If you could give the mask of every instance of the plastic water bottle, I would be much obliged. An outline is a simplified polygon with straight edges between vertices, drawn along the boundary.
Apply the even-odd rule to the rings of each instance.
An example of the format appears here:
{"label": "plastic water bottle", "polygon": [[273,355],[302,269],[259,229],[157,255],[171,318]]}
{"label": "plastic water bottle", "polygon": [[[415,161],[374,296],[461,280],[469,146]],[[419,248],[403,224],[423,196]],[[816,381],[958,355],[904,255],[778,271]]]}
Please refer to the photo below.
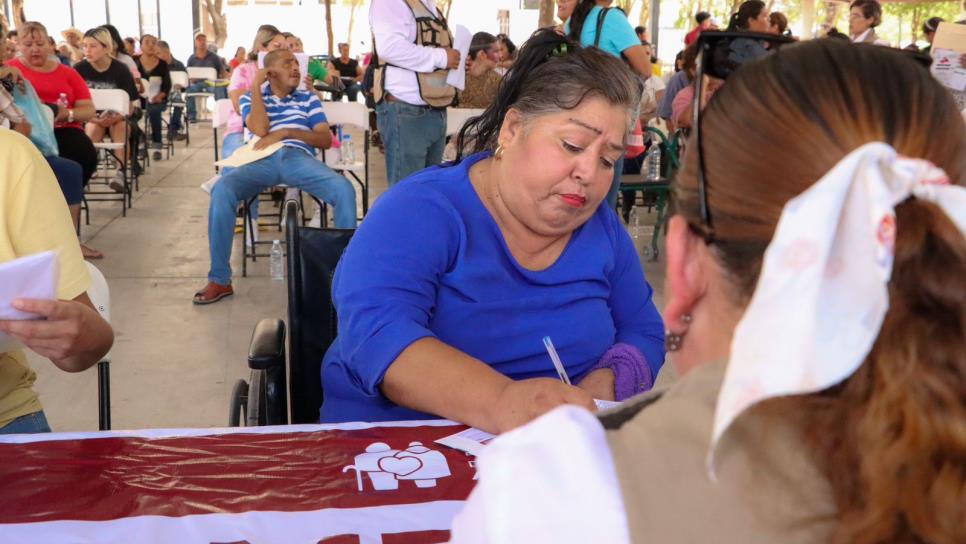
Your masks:
{"label": "plastic water bottle", "polygon": [[648,150],[645,158],[646,168],[646,181],[656,181],[660,179],[661,165],[661,154],[660,147],[656,142],[652,142],[650,149]]}
{"label": "plastic water bottle", "polygon": [[640,217],[638,213],[638,209],[636,207],[631,209],[629,217],[628,226],[629,232],[636,245],[636,243],[639,239],[641,230],[640,225]]}
{"label": "plastic water bottle", "polygon": [[270,256],[270,272],[272,280],[284,280],[283,250],[282,249],[280,240],[274,240],[272,246]]}
{"label": "plastic water bottle", "polygon": [[343,133],[341,145],[342,159],[343,164],[350,165],[354,164],[355,160],[354,152],[352,144],[351,135],[347,133]]}

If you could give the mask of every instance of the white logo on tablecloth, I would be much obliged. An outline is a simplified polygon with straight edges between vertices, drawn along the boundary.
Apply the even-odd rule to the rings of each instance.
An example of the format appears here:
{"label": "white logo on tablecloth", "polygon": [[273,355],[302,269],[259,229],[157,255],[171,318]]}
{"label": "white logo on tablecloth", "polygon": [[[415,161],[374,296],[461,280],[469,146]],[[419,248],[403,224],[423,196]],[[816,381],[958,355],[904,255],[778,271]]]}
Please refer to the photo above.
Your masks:
{"label": "white logo on tablecloth", "polygon": [[411,442],[406,450],[394,450],[387,443],[377,442],[368,446],[365,452],[356,456],[353,464],[343,468],[343,473],[355,469],[358,491],[364,491],[363,474],[367,474],[375,491],[398,490],[400,480],[412,480],[418,488],[430,488],[436,486],[437,480],[452,475],[444,455],[438,451],[429,449],[419,442]]}

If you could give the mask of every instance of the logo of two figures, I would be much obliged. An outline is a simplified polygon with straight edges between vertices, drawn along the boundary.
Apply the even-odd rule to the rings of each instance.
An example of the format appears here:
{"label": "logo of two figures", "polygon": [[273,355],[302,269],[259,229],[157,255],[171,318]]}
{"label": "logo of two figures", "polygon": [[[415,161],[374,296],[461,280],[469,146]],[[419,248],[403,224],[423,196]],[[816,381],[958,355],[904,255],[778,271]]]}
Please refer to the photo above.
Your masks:
{"label": "logo of two figures", "polygon": [[446,458],[441,452],[429,449],[420,442],[411,442],[406,450],[392,449],[387,443],[377,442],[368,446],[364,452],[354,457],[354,464],[343,468],[343,473],[354,470],[356,474],[357,486],[360,492],[364,490],[363,474],[367,474],[375,491],[398,490],[400,480],[413,480],[417,488],[428,488],[435,487],[438,479],[450,476],[451,474]]}

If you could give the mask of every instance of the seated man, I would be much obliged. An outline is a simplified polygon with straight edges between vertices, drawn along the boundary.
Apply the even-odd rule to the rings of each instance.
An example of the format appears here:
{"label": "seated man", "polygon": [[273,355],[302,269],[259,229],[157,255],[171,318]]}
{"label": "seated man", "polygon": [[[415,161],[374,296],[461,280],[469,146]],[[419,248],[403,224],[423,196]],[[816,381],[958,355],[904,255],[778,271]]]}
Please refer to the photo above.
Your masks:
{"label": "seated man", "polygon": [[289,50],[276,50],[265,56],[263,69],[255,75],[251,91],[240,98],[241,115],[246,128],[261,139],[253,146],[257,151],[282,141],[283,147],[269,156],[239,167],[224,175],[212,190],[209,214],[209,235],[211,266],[206,287],[194,295],[195,304],[210,304],[232,294],[230,261],[237,205],[239,201],[250,199],[266,188],[281,184],[302,189],[335,207],[334,220],[337,228],[354,228],[356,224],[356,209],[355,190],[348,180],[334,172],[314,157],[316,148],[328,148],[331,144],[331,134],[320,101],[313,92],[297,90],[301,77],[297,60]]}
{"label": "seated man", "polygon": [[[208,49],[206,34],[198,33],[194,40],[194,51],[187,61],[187,67],[200,67],[215,68],[218,79],[226,79],[227,71],[219,56]],[[227,86],[213,85],[214,82],[206,80],[192,80],[186,91],[187,93],[206,92],[213,93],[216,100],[228,98],[227,93]],[[189,122],[195,122],[197,114],[196,102],[192,99],[187,101],[187,116]]]}

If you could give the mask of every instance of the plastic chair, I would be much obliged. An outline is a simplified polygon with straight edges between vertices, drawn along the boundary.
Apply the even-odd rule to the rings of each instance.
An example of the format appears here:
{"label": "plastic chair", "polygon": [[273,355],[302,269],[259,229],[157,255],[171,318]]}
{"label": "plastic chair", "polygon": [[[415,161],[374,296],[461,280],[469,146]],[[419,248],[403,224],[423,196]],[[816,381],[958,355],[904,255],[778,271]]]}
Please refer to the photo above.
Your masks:
{"label": "plastic chair", "polygon": [[[215,162],[219,161],[219,142],[218,131],[219,127],[224,127],[233,108],[232,100],[228,99],[219,99],[214,105],[212,119],[212,125],[214,140],[214,158]],[[220,167],[216,164],[215,168],[216,173],[220,171]]]}
{"label": "plastic chair", "polygon": [[[175,91],[182,92],[190,85],[190,80],[186,71],[172,71],[170,75],[172,83],[172,95]],[[182,98],[178,100],[169,100],[169,115],[172,115],[175,107],[182,107],[182,120],[186,138],[186,145],[190,145],[190,134],[188,126],[189,125],[186,121],[186,109],[187,105],[182,94]]]}
{"label": "plastic chair", "polygon": [[120,113],[123,117],[125,125],[125,136],[122,142],[95,142],[94,147],[99,150],[103,150],[114,163],[118,171],[122,172],[123,190],[118,200],[116,191],[91,191],[89,186],[87,194],[93,196],[86,199],[90,201],[115,201],[120,200],[122,204],[122,216],[126,216],[126,209],[134,204],[132,200],[131,181],[132,171],[131,164],[135,158],[128,156],[128,144],[131,134],[130,120],[129,116],[130,108],[130,98],[126,91],[118,89],[90,89],[91,99],[95,108],[98,112],[110,110]]}
{"label": "plastic chair", "polygon": [[[97,363],[98,375],[98,404],[99,430],[111,430],[110,379],[109,371],[110,369],[111,353],[109,352]],[[92,281],[87,293],[95,308],[104,320],[110,323],[110,295],[108,283],[98,268],[89,262],[85,261]]]}
{"label": "plastic chair", "polygon": [[[367,214],[369,205],[369,156],[370,148],[369,113],[368,109],[364,104],[356,102],[325,102],[322,107],[330,126],[353,126],[363,131],[363,157],[361,161],[356,157],[351,165],[334,159],[334,153],[327,153],[323,149],[322,156],[323,162],[332,169],[350,177],[360,186],[362,194],[363,217]],[[362,178],[358,177],[361,172]]]}
{"label": "plastic chair", "polygon": [[647,132],[655,136],[658,140],[656,145],[660,145],[662,160],[662,167],[661,178],[654,180],[643,179],[643,175],[631,176],[622,176],[620,187],[622,199],[625,191],[633,193],[640,191],[643,199],[650,195],[654,198],[653,205],[657,211],[657,217],[649,247],[645,248],[643,255],[653,261],[657,260],[659,256],[658,240],[662,230],[666,231],[666,224],[668,219],[667,208],[671,182],[680,167],[679,152],[679,137],[676,133],[669,140],[664,133],[654,127],[648,127]]}
{"label": "plastic chair", "polygon": [[446,109],[447,114],[446,133],[447,137],[455,136],[471,118],[480,116],[486,110],[475,108],[455,108],[451,107]]}
{"label": "plastic chair", "polygon": [[[213,85],[218,78],[218,74],[216,68],[204,67],[187,67],[187,74],[189,81],[202,80],[210,81]],[[189,92],[184,94],[187,99],[195,99],[197,110],[199,117],[203,110],[207,110],[207,107],[203,108],[201,106],[206,106],[208,98],[213,98],[214,94],[210,92]]]}
{"label": "plastic chair", "polygon": [[324,394],[320,376],[322,358],[337,334],[337,318],[331,295],[331,282],[338,262],[355,231],[351,229],[319,229],[299,225],[300,206],[298,201],[286,201],[286,223],[288,314],[288,341],[286,345],[286,323],[278,319],[264,319],[254,328],[248,359],[251,375],[250,383],[240,379],[234,386],[229,413],[229,426],[244,424],[248,426],[311,423],[318,423]]}

